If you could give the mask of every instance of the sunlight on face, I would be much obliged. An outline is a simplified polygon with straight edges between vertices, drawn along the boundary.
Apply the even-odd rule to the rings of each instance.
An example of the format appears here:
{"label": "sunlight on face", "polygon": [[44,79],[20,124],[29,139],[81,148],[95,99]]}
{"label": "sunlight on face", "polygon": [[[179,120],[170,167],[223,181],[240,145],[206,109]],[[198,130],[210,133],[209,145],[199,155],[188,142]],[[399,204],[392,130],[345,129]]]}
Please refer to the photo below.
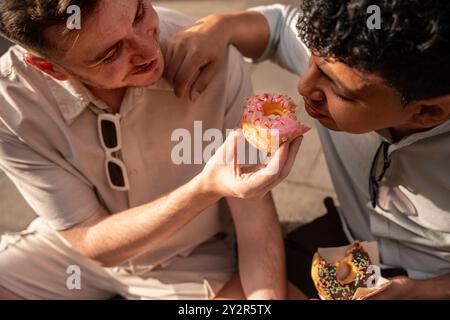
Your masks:
{"label": "sunlight on face", "polygon": [[365,74],[342,63],[327,61],[314,55],[311,59],[308,71],[300,81],[298,87],[299,93],[305,98],[305,108],[308,114],[330,129],[338,131],[346,131],[352,133],[363,133],[402,125],[408,122],[411,116],[412,110],[402,106],[400,93],[385,85],[381,77],[371,74]]}
{"label": "sunlight on face", "polygon": [[82,21],[82,27],[80,31],[73,31],[69,34],[64,35],[60,32],[62,27],[58,26],[47,30],[47,38],[64,54],[60,55],[59,64],[69,73],[86,84],[99,88],[114,89],[132,86],[146,86],[152,84],[161,78],[164,67],[164,63],[159,41],[159,18],[148,0],[102,0],[96,10],[87,18]]}

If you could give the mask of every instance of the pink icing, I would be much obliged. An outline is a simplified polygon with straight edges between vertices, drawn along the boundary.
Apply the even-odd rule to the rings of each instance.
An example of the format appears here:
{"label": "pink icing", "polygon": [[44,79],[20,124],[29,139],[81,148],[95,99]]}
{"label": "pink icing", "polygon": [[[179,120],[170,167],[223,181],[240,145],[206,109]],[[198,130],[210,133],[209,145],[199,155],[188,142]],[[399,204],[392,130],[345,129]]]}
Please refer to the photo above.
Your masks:
{"label": "pink icing", "polygon": [[[295,112],[296,106],[291,97],[284,95],[264,93],[264,94],[255,96],[247,99],[247,104],[242,117],[242,121],[245,122],[251,123],[263,129],[274,130],[278,130],[280,139],[283,142],[288,140],[289,138],[299,136],[312,129],[306,126],[305,126],[298,121]],[[280,103],[282,109],[286,111],[283,115],[277,116],[267,116],[264,111],[264,105],[267,103]]]}

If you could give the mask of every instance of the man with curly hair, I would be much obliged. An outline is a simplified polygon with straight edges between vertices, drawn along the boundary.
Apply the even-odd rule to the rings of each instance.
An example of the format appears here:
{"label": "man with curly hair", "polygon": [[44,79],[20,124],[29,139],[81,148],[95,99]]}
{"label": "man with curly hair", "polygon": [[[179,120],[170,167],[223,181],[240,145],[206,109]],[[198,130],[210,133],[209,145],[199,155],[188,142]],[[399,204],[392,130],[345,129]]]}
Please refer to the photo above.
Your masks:
{"label": "man with curly hair", "polygon": [[[306,113],[315,118],[340,205],[337,212],[330,206],[328,214],[289,235],[287,241],[288,277],[310,296],[316,294],[309,276],[312,256],[317,248],[345,245],[354,240],[378,241],[383,275],[394,281],[388,289],[373,298],[386,299],[450,299],[450,62],[450,2],[443,0],[430,1],[408,0],[349,1],[303,0],[299,9],[291,6],[277,5],[255,8],[246,12],[210,16],[201,20],[190,29],[175,36],[169,41],[167,78],[177,84],[176,92],[180,96],[197,94],[205,88],[213,74],[211,68],[221,60],[227,44],[233,44],[245,55],[257,61],[271,59],[284,68],[301,76],[297,91],[304,97]],[[368,8],[375,4],[380,10],[379,28],[370,28],[371,12]]]}

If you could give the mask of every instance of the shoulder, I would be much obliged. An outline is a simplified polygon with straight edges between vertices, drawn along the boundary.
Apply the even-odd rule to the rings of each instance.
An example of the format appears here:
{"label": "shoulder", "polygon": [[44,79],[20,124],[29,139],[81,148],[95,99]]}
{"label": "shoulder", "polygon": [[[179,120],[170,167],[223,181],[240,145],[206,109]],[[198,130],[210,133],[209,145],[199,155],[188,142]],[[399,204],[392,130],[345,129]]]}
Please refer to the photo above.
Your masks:
{"label": "shoulder", "polygon": [[172,35],[181,30],[192,25],[195,21],[195,19],[178,11],[170,9],[159,7],[154,7],[159,17],[160,21],[161,37],[162,41],[168,38]]}
{"label": "shoulder", "polygon": [[[49,78],[38,70],[28,65],[23,59],[23,55],[27,51],[19,46],[12,46],[0,59],[0,127],[5,132],[9,132],[22,137],[25,132],[29,135],[35,135],[37,123],[42,123],[46,121],[46,116],[48,109],[52,108],[52,104],[54,99],[49,86]],[[33,130],[30,130],[30,123],[33,122]]]}
{"label": "shoulder", "polygon": [[0,95],[8,97],[19,91],[23,94],[33,95],[44,82],[44,74],[25,62],[23,57],[27,50],[17,45],[13,45],[3,56],[0,57]]}
{"label": "shoulder", "polygon": [[17,75],[21,75],[25,73],[29,73],[32,68],[24,61],[23,56],[27,51],[22,47],[18,45],[12,45],[7,52],[0,57],[0,78],[3,80],[10,79],[11,81],[15,79]]}

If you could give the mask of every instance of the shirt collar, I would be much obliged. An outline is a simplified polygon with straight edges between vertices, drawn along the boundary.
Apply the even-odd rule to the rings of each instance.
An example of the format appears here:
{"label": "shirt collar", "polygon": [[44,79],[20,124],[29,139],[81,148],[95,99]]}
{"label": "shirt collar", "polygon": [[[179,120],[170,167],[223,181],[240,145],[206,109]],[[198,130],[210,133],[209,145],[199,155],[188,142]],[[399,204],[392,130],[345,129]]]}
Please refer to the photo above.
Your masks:
{"label": "shirt collar", "polygon": [[94,96],[81,82],[73,78],[65,81],[58,81],[52,78],[47,77],[48,84],[64,119],[68,125],[71,125],[80,114],[92,103],[98,108],[107,110],[110,108],[99,99]]}
{"label": "shirt collar", "polygon": [[386,129],[378,131],[377,132],[383,139],[391,143],[392,147],[390,148],[390,152],[409,146],[419,141],[446,133],[450,132],[450,120],[447,121],[437,126],[426,131],[415,133],[411,135],[405,137],[396,143],[392,143],[392,136],[389,131]]}
{"label": "shirt collar", "polygon": [[[52,92],[61,111],[63,117],[67,124],[71,125],[80,114],[91,104],[98,108],[107,112],[111,112],[111,109],[102,101],[93,95],[91,91],[86,88],[81,82],[71,77],[69,80],[63,81],[57,81],[53,78],[47,77],[48,84]],[[152,85],[147,87],[133,88],[128,88],[127,93],[128,99],[125,97],[123,102],[126,102],[133,98],[134,95],[142,96],[146,90],[159,91],[173,91],[173,88],[166,82],[162,79],[161,79]],[[124,106],[122,106],[121,111],[130,111]]]}

